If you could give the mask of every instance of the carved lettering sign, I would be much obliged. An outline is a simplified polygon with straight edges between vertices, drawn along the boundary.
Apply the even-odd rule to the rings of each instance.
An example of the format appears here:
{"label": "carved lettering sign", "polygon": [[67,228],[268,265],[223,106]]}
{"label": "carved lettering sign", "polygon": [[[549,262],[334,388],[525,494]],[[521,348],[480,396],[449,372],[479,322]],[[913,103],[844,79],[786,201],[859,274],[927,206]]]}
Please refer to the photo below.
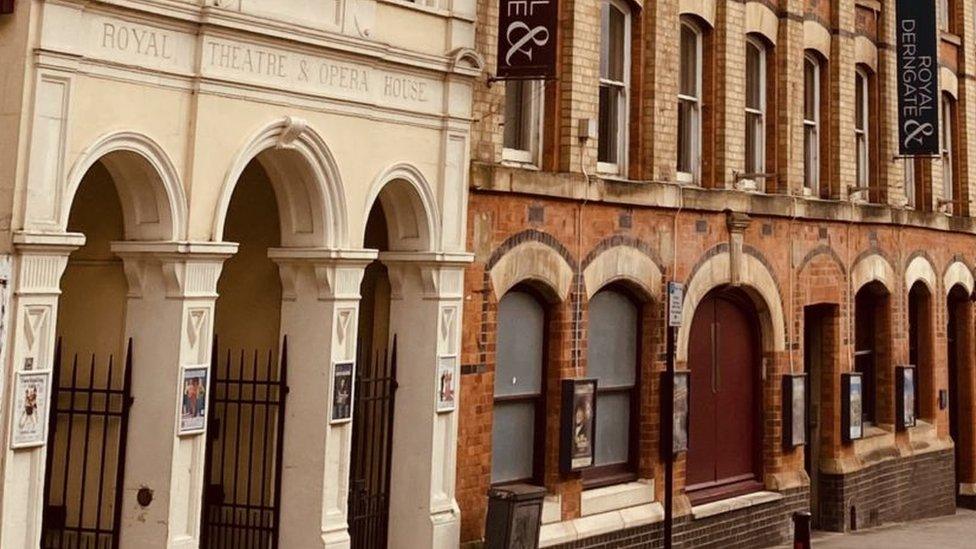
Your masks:
{"label": "carved lettering sign", "polygon": [[318,57],[238,42],[209,38],[204,46],[203,73],[216,76],[309,93],[346,98],[361,101],[374,101],[404,108],[434,111],[439,108],[441,88],[436,81],[424,77],[376,70],[367,65]]}
{"label": "carved lettering sign", "polygon": [[905,156],[927,156],[936,155],[940,153],[938,55],[938,35],[935,4],[934,0],[898,0],[896,9],[898,94],[899,132],[899,153]]}
{"label": "carved lettering sign", "polygon": [[498,39],[498,60],[497,77],[503,79],[541,79],[554,78],[556,74],[556,56],[558,20],[558,0],[500,0]]}

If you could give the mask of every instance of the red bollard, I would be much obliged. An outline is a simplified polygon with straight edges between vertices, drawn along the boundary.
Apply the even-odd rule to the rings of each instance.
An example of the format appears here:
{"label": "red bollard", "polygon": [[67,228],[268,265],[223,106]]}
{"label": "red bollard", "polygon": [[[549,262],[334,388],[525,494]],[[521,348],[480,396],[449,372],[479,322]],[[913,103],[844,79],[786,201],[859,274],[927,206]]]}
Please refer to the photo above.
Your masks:
{"label": "red bollard", "polygon": [[812,516],[810,512],[797,512],[793,514],[794,530],[794,549],[811,549],[811,520]]}

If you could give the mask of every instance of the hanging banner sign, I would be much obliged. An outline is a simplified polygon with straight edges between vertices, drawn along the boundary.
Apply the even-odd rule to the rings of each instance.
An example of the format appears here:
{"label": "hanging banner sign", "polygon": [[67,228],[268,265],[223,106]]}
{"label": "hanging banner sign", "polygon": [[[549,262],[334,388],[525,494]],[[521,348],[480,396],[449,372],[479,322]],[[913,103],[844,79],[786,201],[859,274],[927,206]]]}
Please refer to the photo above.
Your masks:
{"label": "hanging banner sign", "polygon": [[496,79],[547,79],[556,77],[556,42],[558,23],[558,0],[500,0],[499,13],[498,46],[498,63]]}
{"label": "hanging banner sign", "polygon": [[938,155],[940,151],[939,115],[938,44],[938,31],[935,4],[934,0],[897,0],[896,8],[899,142],[899,153],[903,156],[929,156]]}

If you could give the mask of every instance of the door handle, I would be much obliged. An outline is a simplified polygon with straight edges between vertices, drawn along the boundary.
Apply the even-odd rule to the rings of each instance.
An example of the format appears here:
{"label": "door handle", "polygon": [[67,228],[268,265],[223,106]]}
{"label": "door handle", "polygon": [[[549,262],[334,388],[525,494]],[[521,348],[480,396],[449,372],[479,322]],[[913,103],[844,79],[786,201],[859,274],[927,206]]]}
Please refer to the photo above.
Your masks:
{"label": "door handle", "polygon": [[718,359],[718,341],[719,323],[711,323],[711,365],[712,369],[711,376],[711,386],[713,394],[717,394],[720,385]]}

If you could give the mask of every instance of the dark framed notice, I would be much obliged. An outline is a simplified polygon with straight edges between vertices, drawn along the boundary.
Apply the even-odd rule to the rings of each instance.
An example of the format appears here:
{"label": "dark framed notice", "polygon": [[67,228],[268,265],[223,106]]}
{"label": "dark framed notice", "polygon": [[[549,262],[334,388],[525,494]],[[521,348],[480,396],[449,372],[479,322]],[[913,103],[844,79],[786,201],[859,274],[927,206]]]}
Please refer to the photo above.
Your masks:
{"label": "dark framed notice", "polygon": [[345,423],[351,421],[352,417],[353,389],[353,382],[354,362],[339,362],[334,365],[333,378],[333,390],[330,423],[335,424]]}
{"label": "dark framed notice", "polygon": [[939,107],[940,90],[939,83],[938,42],[939,38],[936,14],[935,0],[896,0],[896,44],[898,95],[899,154],[903,156],[933,156],[940,154]]}
{"label": "dark framed notice", "polygon": [[842,373],[841,380],[841,389],[842,435],[844,440],[848,442],[861,439],[863,435],[863,378],[861,373]]}
{"label": "dark framed notice", "polygon": [[558,0],[499,0],[498,58],[496,79],[550,79],[556,77],[556,57],[558,22]]}
{"label": "dark framed notice", "polygon": [[595,458],[596,426],[596,397],[597,381],[593,379],[562,380],[560,468],[563,473],[575,472],[593,465]]}
{"label": "dark framed notice", "polygon": [[686,371],[674,372],[673,423],[672,451],[675,455],[689,450],[689,422],[690,400],[690,372]]}
{"label": "dark framed notice", "polygon": [[784,446],[791,448],[807,444],[806,422],[807,422],[806,394],[807,374],[784,374],[783,379],[783,400],[782,407],[784,416],[783,422]]}
{"label": "dark framed notice", "polygon": [[917,395],[916,370],[915,366],[909,365],[896,367],[896,420],[897,428],[901,430],[916,426],[916,401]]}

